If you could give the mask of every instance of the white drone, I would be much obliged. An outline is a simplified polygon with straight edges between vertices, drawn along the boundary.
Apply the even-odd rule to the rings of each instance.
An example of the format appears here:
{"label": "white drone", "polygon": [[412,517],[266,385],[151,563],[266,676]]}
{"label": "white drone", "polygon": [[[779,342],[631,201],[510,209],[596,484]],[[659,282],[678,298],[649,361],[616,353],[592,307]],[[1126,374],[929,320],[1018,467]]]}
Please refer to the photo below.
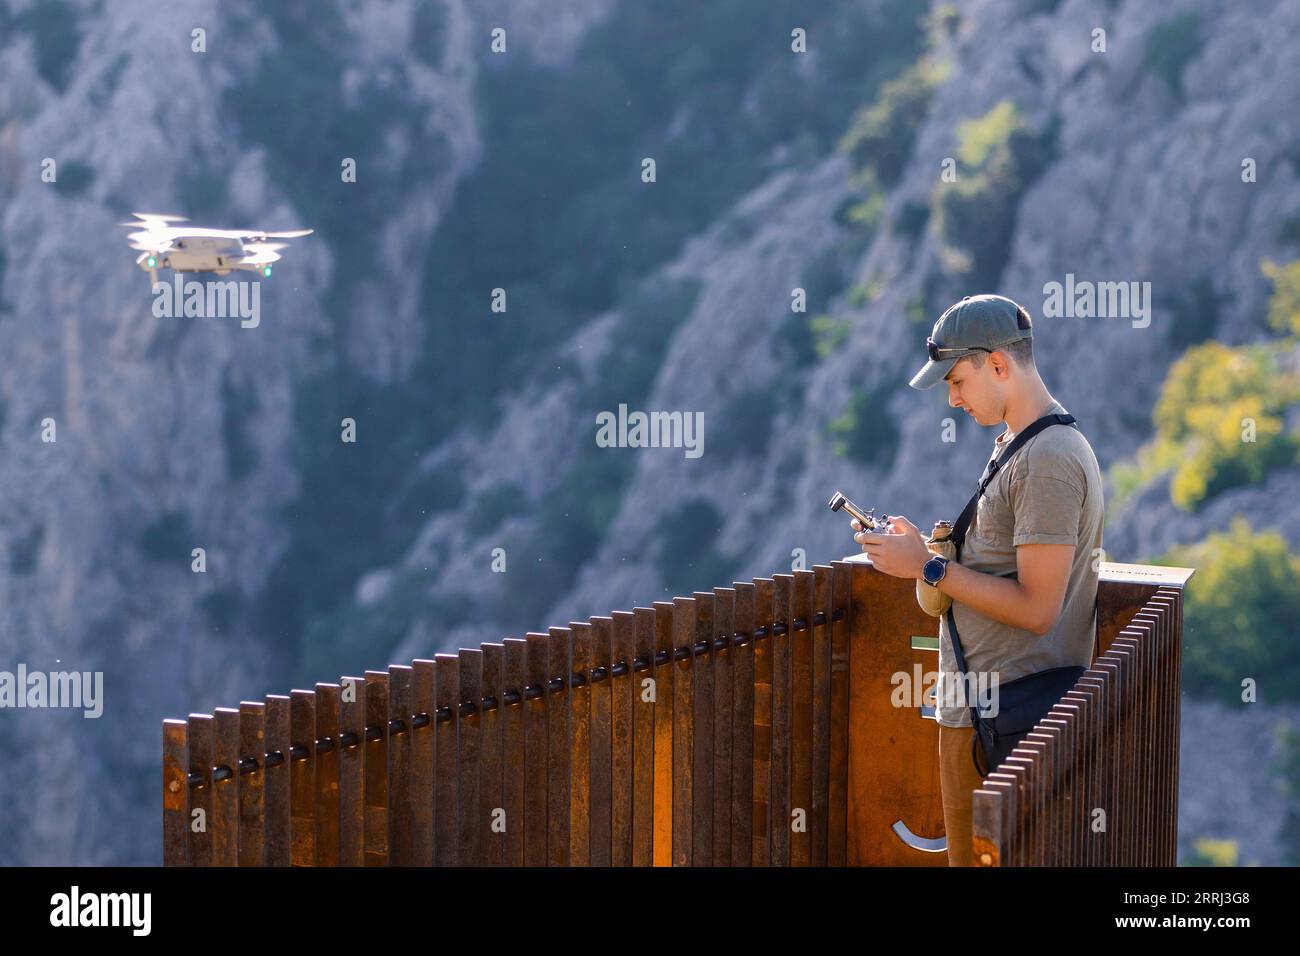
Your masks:
{"label": "white drone", "polygon": [[127,237],[131,247],[141,251],[136,264],[150,274],[151,282],[157,282],[157,268],[170,268],[179,273],[209,271],[225,276],[233,270],[252,271],[269,278],[272,271],[271,264],[281,258],[279,251],[288,244],[265,240],[298,238],[311,234],[311,229],[276,232],[249,230],[226,230],[169,225],[189,221],[183,217],[136,212],[137,220],[118,224],[138,229]]}

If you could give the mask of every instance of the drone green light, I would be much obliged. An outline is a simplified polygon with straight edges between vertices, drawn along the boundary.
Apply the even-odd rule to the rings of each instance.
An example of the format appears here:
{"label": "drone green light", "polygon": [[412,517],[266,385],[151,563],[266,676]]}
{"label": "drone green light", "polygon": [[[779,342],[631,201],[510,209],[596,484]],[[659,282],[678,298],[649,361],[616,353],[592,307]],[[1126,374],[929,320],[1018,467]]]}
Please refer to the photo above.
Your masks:
{"label": "drone green light", "polygon": [[157,259],[153,256],[149,256],[146,260],[146,265],[151,269],[156,267],[157,263]]}
{"label": "drone green light", "polygon": [[270,277],[272,271],[272,267],[268,264],[261,270],[264,277]]}

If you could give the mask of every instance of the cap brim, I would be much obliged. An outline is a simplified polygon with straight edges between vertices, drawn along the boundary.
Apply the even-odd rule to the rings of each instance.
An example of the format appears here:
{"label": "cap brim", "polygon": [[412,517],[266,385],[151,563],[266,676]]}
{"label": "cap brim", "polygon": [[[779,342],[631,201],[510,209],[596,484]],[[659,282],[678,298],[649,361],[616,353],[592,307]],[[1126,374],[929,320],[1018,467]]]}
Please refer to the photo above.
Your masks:
{"label": "cap brim", "polygon": [[918,389],[928,389],[941,382],[961,357],[938,361],[929,360],[914,376],[909,383],[911,387]]}

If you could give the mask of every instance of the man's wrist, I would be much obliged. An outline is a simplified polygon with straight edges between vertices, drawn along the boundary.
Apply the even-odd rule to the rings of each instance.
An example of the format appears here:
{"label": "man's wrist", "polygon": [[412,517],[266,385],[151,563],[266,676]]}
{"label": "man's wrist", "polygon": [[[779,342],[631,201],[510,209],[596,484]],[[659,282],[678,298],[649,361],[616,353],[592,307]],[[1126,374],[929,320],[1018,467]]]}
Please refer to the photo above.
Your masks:
{"label": "man's wrist", "polygon": [[[948,570],[953,562],[944,556],[931,554],[921,566],[918,578],[925,583],[942,590],[939,586],[947,579]],[[932,581],[926,576],[926,567],[935,568],[939,578]]]}
{"label": "man's wrist", "polygon": [[927,549],[926,557],[917,565],[913,577],[925,583],[925,576],[924,571],[925,567],[934,554]]}

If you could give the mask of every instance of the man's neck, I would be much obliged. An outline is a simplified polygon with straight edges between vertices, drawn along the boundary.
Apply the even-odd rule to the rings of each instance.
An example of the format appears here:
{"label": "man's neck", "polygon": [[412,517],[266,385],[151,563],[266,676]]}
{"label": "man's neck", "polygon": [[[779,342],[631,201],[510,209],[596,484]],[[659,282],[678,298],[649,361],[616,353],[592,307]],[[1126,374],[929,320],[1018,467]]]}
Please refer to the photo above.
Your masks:
{"label": "man's neck", "polygon": [[1047,414],[1055,401],[1041,381],[1037,379],[1034,386],[1016,400],[1008,403],[1004,420],[1010,432],[1017,434],[1038,419]]}

